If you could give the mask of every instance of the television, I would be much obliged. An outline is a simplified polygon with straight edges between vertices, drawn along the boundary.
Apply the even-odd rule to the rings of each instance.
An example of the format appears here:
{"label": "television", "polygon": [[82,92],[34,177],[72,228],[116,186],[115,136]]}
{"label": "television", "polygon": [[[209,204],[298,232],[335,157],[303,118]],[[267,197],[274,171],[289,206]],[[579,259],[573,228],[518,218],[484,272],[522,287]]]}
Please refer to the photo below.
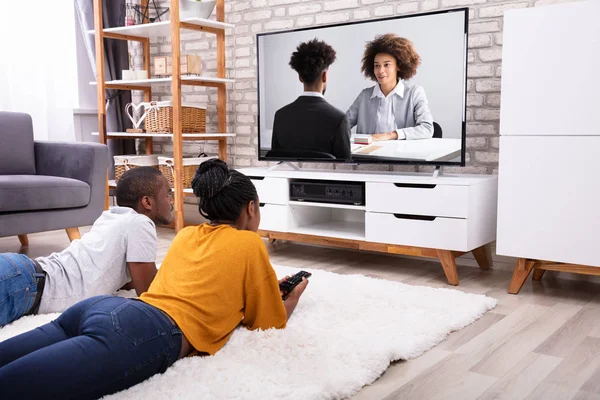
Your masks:
{"label": "television", "polygon": [[[257,34],[258,122],[258,153],[260,161],[305,161],[362,164],[415,164],[464,166],[466,141],[466,107],[468,7],[425,13],[302,28]],[[277,138],[287,135],[294,135],[295,148],[274,149],[273,145],[281,147],[279,139],[273,140],[275,113],[285,106],[298,100],[305,90],[299,75],[290,65],[290,59],[299,44],[316,39],[329,45],[336,51],[336,59],[327,70],[327,84],[323,99],[348,116],[346,120],[351,127],[347,140],[351,155],[345,157],[333,156],[324,148],[312,149],[313,141],[303,137],[315,137],[315,132],[307,132],[302,122],[291,128],[282,128],[282,123],[278,123],[275,134]],[[380,125],[373,122],[381,104],[362,113],[365,123],[357,122],[356,116],[348,113],[362,91],[375,95],[377,81],[366,77],[361,70],[363,54],[368,42],[385,33],[408,39],[421,59],[414,76],[402,81],[403,87],[420,87],[424,97],[420,98],[419,110],[410,105],[404,104],[409,110],[405,119],[407,126],[397,126],[398,122],[392,118],[387,120],[397,131],[397,136],[403,135],[405,139],[372,140],[383,135],[372,136]],[[427,132],[418,138],[410,137],[409,133],[403,134],[405,128],[414,128],[415,124],[422,126],[419,132]],[[397,104],[410,99],[399,90]],[[429,108],[429,118],[423,118],[423,105]],[[391,98],[388,92],[380,101]]]}

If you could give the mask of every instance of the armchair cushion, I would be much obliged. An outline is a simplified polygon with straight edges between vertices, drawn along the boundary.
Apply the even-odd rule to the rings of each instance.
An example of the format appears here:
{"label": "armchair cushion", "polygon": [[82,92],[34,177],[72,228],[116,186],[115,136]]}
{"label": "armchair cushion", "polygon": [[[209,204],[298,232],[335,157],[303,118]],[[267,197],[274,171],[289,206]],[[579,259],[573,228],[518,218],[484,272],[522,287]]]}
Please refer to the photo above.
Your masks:
{"label": "armchair cushion", "polygon": [[0,112],[0,175],[24,174],[36,174],[34,151],[34,143],[32,119],[28,114],[11,112]]}
{"label": "armchair cushion", "polygon": [[[96,153],[105,146],[93,143],[77,143],[61,142],[35,141],[34,146],[36,171],[38,175],[45,175],[76,179],[87,183],[91,185],[94,178],[94,174],[99,172],[94,170],[94,159],[102,156]],[[101,177],[105,179],[106,170],[100,170]],[[108,158],[103,154],[105,158],[104,162]]]}
{"label": "armchair cushion", "polygon": [[50,176],[32,175],[0,175],[0,213],[44,210],[83,207],[87,205],[90,201],[90,185],[82,181],[68,178]]}

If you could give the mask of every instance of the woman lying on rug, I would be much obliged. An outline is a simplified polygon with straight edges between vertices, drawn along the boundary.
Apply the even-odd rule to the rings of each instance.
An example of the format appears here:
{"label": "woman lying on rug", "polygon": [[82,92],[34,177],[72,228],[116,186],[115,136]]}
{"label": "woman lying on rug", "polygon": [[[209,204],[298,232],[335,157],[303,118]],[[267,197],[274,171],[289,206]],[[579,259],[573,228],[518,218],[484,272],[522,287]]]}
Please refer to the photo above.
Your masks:
{"label": "woman lying on rug", "polygon": [[248,177],[236,171],[231,171],[221,160],[209,160],[200,166],[193,181],[194,194],[200,198],[199,212],[211,222],[183,229],[176,236],[150,288],[138,300],[112,296],[98,296],[78,303],[68,309],[53,322],[0,343],[0,398],[97,398],[126,389],[158,373],[162,373],[177,360],[195,351],[212,355],[222,348],[240,323],[250,329],[284,328],[308,282],[304,279],[283,302],[275,272],[269,262],[266,246],[256,232],[260,221],[260,209],[256,189]]}

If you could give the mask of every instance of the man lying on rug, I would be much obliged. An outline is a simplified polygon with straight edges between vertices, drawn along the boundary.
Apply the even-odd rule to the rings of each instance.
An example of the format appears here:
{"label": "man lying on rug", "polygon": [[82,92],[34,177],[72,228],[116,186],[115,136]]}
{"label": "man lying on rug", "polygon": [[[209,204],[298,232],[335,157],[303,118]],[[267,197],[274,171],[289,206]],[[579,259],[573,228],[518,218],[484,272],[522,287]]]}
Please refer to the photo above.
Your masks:
{"label": "man lying on rug", "polygon": [[112,207],[97,219],[89,232],[80,239],[72,242],[64,251],[33,260],[24,255],[11,253],[0,254],[0,328],[24,315],[61,312],[80,301],[100,294],[111,294],[129,282],[126,287],[135,289],[138,295],[146,291],[156,274],[157,238],[155,224],[168,224],[172,217],[172,196],[168,181],[156,168],[140,167],[126,171],[118,181],[116,195],[118,207]]}
{"label": "man lying on rug", "polygon": [[199,211],[210,223],[182,229],[175,238],[149,290],[136,300],[113,296],[97,296],[70,307],[55,321],[0,343],[0,398],[97,398],[126,389],[158,373],[162,373],[177,360],[194,352],[212,355],[222,348],[240,323],[250,329],[284,328],[308,283],[305,278],[283,301],[275,271],[270,264],[265,244],[257,233],[260,220],[260,209],[257,191],[248,177],[227,167],[222,160],[210,160],[201,164],[192,183],[195,195],[200,198]]}

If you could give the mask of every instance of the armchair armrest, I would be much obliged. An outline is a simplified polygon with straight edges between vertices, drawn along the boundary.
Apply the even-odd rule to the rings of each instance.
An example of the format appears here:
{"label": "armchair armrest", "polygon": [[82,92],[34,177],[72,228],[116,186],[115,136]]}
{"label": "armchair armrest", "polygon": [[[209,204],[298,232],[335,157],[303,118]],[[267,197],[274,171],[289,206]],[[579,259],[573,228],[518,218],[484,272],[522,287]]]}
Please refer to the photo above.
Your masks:
{"label": "armchair armrest", "polygon": [[107,146],[96,143],[45,142],[41,141],[35,141],[34,146],[36,170],[37,175],[46,175],[76,179],[88,183],[92,188],[96,185],[104,186],[108,162],[108,151]]}

